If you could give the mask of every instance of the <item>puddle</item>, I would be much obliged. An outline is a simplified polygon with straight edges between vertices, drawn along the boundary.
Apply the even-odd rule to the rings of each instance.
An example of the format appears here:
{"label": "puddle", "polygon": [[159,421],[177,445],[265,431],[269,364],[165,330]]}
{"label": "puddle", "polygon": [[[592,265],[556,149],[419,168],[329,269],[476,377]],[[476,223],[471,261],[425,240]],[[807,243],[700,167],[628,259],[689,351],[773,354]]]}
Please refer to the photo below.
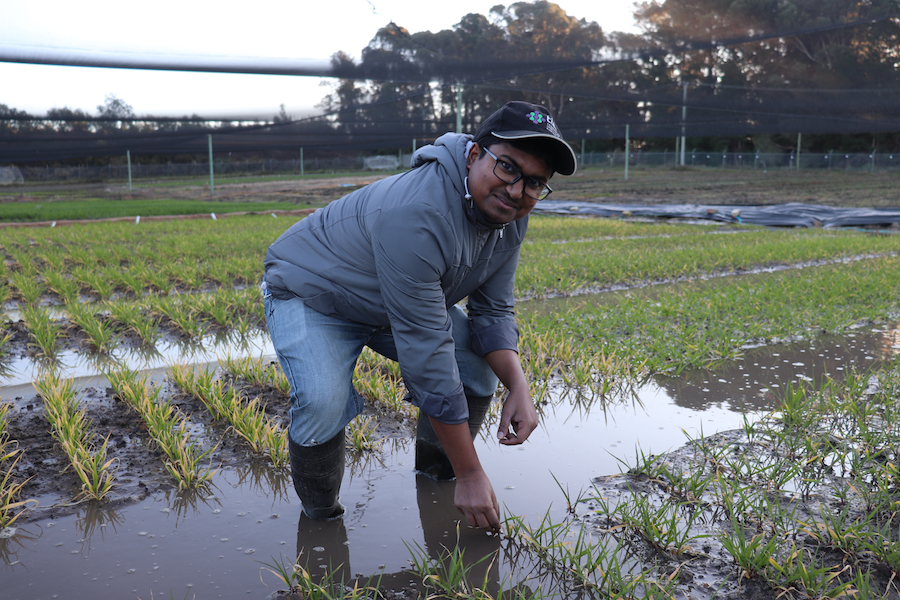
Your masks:
{"label": "puddle", "polygon": [[[0,541],[4,598],[38,599],[64,597],[68,599],[201,597],[205,598],[264,597],[282,587],[274,576],[264,572],[260,582],[261,563],[283,558],[290,560],[302,549],[320,566],[342,564],[345,574],[369,576],[383,572],[399,587],[408,586],[409,547],[422,547],[435,557],[443,544],[455,544],[459,514],[452,505],[453,483],[437,483],[415,474],[412,439],[387,439],[383,451],[349,466],[340,497],[348,509],[344,520],[324,526],[300,519],[300,506],[285,475],[262,475],[226,466],[217,474],[209,492],[190,498],[162,492],[130,506],[105,510],[85,504],[74,515],[19,524],[14,535]],[[555,480],[574,494],[589,487],[592,478],[622,471],[624,462],[633,463],[636,452],[660,454],[683,446],[687,434],[694,437],[741,427],[745,410],[752,419],[773,408],[781,386],[799,379],[821,382],[827,375],[839,379],[854,367],[869,368],[900,351],[900,328],[893,326],[800,343],[747,349],[743,358],[713,372],[693,372],[677,378],[661,378],[628,391],[605,406],[579,400],[572,390],[554,389],[540,426],[525,445],[511,448],[498,445],[490,434],[475,442],[502,509],[536,524],[548,512],[556,523],[565,517],[565,499]],[[460,537],[470,556],[482,556],[501,547],[498,538],[465,528]],[[19,373],[0,390],[0,398],[34,397],[28,375]],[[508,563],[502,553],[490,576],[495,582],[509,576]],[[200,362],[242,349],[221,346],[191,359]],[[73,364],[71,373],[88,379],[97,375],[90,364]],[[264,339],[244,354],[271,353]],[[155,359],[158,367],[183,356],[174,352]]]}
{"label": "puddle", "polygon": [[[153,349],[116,347],[107,354],[90,354],[69,350],[59,352],[57,358],[60,377],[81,379],[99,375],[108,367],[127,367],[133,370],[150,370],[164,368],[173,364],[213,362],[224,356],[239,357],[269,355],[275,356],[267,331],[255,330],[240,338],[219,334],[208,335],[194,341],[175,339],[159,341]],[[27,357],[20,357],[5,361],[0,366],[0,398],[6,397],[5,388],[31,384],[36,378],[42,366],[41,362]]]}

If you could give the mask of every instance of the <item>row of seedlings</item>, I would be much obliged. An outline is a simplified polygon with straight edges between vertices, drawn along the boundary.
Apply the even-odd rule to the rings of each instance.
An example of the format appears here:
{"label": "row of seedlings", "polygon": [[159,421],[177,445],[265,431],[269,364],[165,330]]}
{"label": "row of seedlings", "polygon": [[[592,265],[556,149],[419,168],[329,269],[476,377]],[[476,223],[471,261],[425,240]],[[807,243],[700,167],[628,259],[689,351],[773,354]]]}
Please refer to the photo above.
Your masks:
{"label": "row of seedlings", "polygon": [[184,365],[173,365],[169,371],[170,377],[183,391],[200,400],[216,420],[227,422],[232,430],[242,438],[254,453],[268,457],[273,465],[280,468],[289,464],[289,456],[286,432],[275,419],[267,416],[257,397],[247,402],[235,386],[229,386],[220,378],[216,379],[214,370],[206,369],[201,372]]}
{"label": "row of seedlings", "polygon": [[[354,386],[366,398],[388,409],[409,417],[416,418],[415,407],[403,400],[402,387],[399,383],[399,368],[395,362],[382,359],[366,348],[360,358],[360,363],[354,373]],[[244,358],[227,358],[222,361],[224,369],[234,378],[239,378],[251,385],[269,386],[287,399],[290,392],[290,385],[277,362],[248,356]],[[359,415],[347,427],[347,442],[352,449],[358,452],[370,452],[380,449],[384,440],[376,436],[377,420],[374,416]]]}
{"label": "row of seedlings", "polygon": [[126,367],[106,374],[111,385],[119,397],[140,415],[147,427],[149,435],[158,448],[166,455],[165,467],[177,482],[180,489],[196,487],[210,480],[217,470],[212,468],[211,459],[204,465],[214,449],[204,451],[196,441],[192,441],[188,431],[188,419],[179,413],[172,405],[158,400],[160,388],[150,383],[148,373],[139,373]]}
{"label": "row of seedlings", "polygon": [[[108,355],[120,342],[118,334],[123,332],[138,336],[143,344],[151,348],[161,336],[160,326],[163,320],[191,341],[199,342],[208,331],[207,323],[230,331],[244,339],[258,326],[262,319],[256,290],[221,291],[210,295],[180,295],[147,298],[136,301],[124,300],[95,303],[84,303],[70,297],[65,304],[68,321],[54,318],[49,308],[27,303],[22,310],[22,318],[28,333],[29,344],[37,356],[50,360],[56,359],[71,326],[83,333],[94,352]],[[11,337],[10,332],[0,336],[0,356],[5,342]]]}
{"label": "row of seedlings", "polygon": [[114,484],[115,475],[112,469],[113,459],[107,459],[107,440],[94,444],[95,435],[77,397],[73,379],[62,379],[53,371],[43,373],[34,384],[44,402],[43,413],[51,428],[51,435],[56,439],[81,483],[81,495],[99,501],[109,494]]}
{"label": "row of seedlings", "polygon": [[0,403],[0,532],[8,531],[25,509],[29,501],[27,500],[22,501],[18,499],[22,489],[26,482],[16,480],[14,473],[16,464],[21,456],[21,452],[17,447],[17,442],[11,439],[8,432],[8,415],[12,407],[10,403]]}

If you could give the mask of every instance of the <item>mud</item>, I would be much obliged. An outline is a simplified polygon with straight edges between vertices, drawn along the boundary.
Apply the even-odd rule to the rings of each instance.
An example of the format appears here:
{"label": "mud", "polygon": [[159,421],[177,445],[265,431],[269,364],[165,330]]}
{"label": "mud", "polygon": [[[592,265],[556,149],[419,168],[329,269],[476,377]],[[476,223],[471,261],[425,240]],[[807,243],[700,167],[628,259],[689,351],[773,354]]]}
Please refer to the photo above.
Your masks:
{"label": "mud", "polygon": [[[118,397],[102,376],[96,375],[79,381],[78,399],[87,419],[95,429],[92,442],[95,448],[105,443],[108,458],[115,462],[115,493],[108,505],[113,508],[141,502],[153,494],[175,490],[173,480],[163,465],[164,456],[154,447],[138,414]],[[21,385],[5,389],[17,395],[0,397],[14,406],[7,418],[9,435],[23,451],[15,469],[16,480],[25,482],[19,498],[37,499],[18,519],[19,524],[73,514],[80,505],[80,482],[71,468],[66,468],[67,458],[51,435],[43,413],[43,400],[31,385]],[[162,387],[160,397],[165,399],[198,430],[197,439],[203,451],[209,451],[209,463],[215,468],[257,468],[276,470],[249,451],[240,437],[216,420],[199,400],[182,392],[179,388],[165,379],[164,370],[153,379]],[[287,425],[288,396],[271,386],[252,384],[221,375],[239,389],[245,399],[258,399],[268,415],[283,427]],[[414,437],[415,423],[400,415],[368,403],[364,415],[377,417],[376,437],[387,439]],[[6,323],[6,329],[13,332],[6,359],[13,357],[27,359],[31,354],[22,323]],[[65,339],[63,352],[85,352],[90,350],[86,340],[76,335]],[[142,348],[139,339],[127,335],[121,337],[120,348]],[[180,339],[177,333],[170,331],[164,334],[163,342]]]}
{"label": "mud", "polygon": [[[716,598],[724,600],[775,600],[792,594],[772,589],[756,577],[745,577],[721,542],[718,535],[732,532],[732,525],[723,507],[715,505],[713,499],[705,496],[697,504],[696,510],[703,514],[691,523],[692,542],[680,554],[645,547],[637,552],[647,564],[659,564],[663,573],[677,577],[679,584],[678,598]],[[765,493],[798,523],[828,522],[827,516],[844,510],[850,521],[863,520],[871,513],[858,498],[846,503],[834,495],[834,490],[854,485],[848,473],[846,478],[829,473],[805,489],[792,493],[769,491]],[[750,453],[764,461],[782,459],[786,457],[770,444],[750,439],[742,430],[733,430],[712,435],[659,457],[671,472],[688,473],[707,468],[708,458],[699,447],[703,445],[726,449],[729,454]],[[809,554],[803,559],[813,565],[830,565],[836,570],[852,561],[855,567],[870,574],[872,589],[880,591],[879,597],[886,600],[900,598],[896,577],[885,563],[875,560],[871,553],[862,553],[850,559],[847,554],[815,542],[809,531],[811,527],[804,525],[792,541]],[[643,496],[656,506],[679,499],[666,477],[649,478],[646,474],[621,473],[616,475],[596,477],[593,481],[597,494],[614,504],[634,495]],[[607,518],[588,514],[581,521],[596,533],[604,534],[621,525]],[[764,534],[777,528],[772,522],[759,521],[756,529],[746,535]],[[837,576],[832,585],[849,578]]]}

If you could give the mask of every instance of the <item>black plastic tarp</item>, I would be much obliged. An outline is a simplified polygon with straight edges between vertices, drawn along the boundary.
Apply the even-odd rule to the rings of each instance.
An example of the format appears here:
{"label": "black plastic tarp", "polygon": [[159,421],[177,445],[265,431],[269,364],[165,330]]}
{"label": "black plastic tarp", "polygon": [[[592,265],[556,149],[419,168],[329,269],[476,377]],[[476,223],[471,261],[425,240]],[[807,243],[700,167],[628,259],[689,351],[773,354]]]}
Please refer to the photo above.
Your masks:
{"label": "black plastic tarp", "polygon": [[685,204],[658,205],[616,204],[554,200],[546,200],[539,203],[533,211],[538,214],[593,215],[607,217],[628,217],[701,219],[725,222],[743,223],[776,227],[855,227],[888,226],[900,223],[900,207],[884,209],[860,208],[843,208],[797,203],[756,206]]}

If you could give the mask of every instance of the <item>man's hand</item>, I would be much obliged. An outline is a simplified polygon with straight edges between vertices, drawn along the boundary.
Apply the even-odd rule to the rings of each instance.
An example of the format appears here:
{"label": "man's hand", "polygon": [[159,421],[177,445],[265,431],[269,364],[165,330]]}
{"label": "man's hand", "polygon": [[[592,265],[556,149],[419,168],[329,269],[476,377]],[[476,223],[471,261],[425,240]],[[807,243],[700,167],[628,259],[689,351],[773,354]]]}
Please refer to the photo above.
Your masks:
{"label": "man's hand", "polygon": [[539,421],[536,409],[530,396],[530,392],[526,387],[524,391],[511,389],[509,394],[503,405],[497,435],[499,442],[504,445],[515,445],[522,444],[538,426]]}
{"label": "man's hand", "polygon": [[501,444],[508,445],[515,445],[522,444],[536,428],[539,422],[537,412],[530,395],[530,390],[516,352],[512,350],[497,350],[484,356],[494,372],[509,391],[509,395],[504,402],[497,436]]}
{"label": "man's hand", "polygon": [[478,459],[467,423],[453,424],[444,424],[430,417],[432,426],[453,468],[457,479],[454,502],[457,508],[465,517],[466,521],[470,526],[496,530],[500,529],[499,507],[491,484]]}
{"label": "man's hand", "polygon": [[498,504],[491,483],[482,469],[478,471],[464,476],[457,475],[454,502],[457,508],[465,517],[467,523],[471,526],[497,531],[500,529],[499,512]]}

